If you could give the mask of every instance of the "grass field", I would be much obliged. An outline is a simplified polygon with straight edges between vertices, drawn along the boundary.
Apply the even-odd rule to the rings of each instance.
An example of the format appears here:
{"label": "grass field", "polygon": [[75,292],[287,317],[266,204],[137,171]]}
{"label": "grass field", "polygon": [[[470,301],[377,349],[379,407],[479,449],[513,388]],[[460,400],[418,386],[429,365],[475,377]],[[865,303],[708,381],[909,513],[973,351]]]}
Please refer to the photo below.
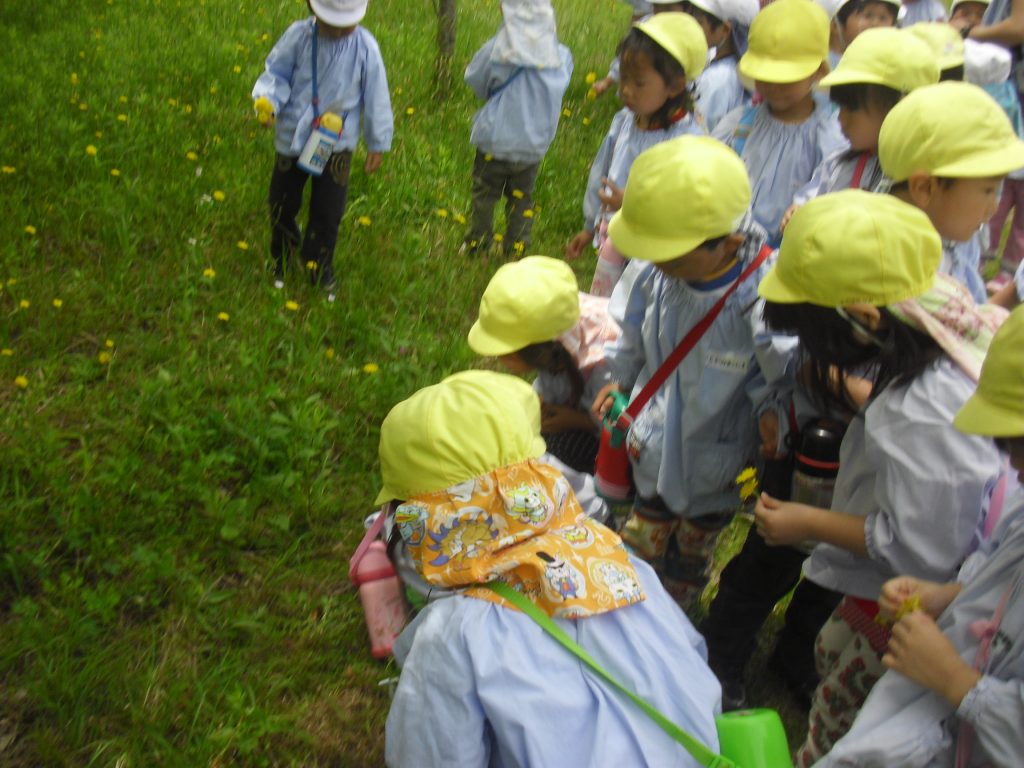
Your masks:
{"label": "grass field", "polygon": [[[344,568],[376,490],[377,426],[392,404],[449,373],[478,363],[464,342],[481,290],[498,262],[457,255],[469,199],[471,93],[457,80],[450,96],[438,92],[432,79],[435,19],[432,3],[373,0],[365,24],[378,37],[387,65],[396,121],[395,143],[379,174],[366,178],[357,157],[338,249],[339,299],[331,305],[296,272],[280,292],[269,279],[265,198],[272,162],[272,137],[254,123],[249,94],[270,47],[290,22],[305,15],[305,2],[234,0],[82,0],[76,3],[0,4],[0,40],[7,62],[0,83],[0,564],[0,764],[7,766],[380,765],[387,694],[377,684],[396,670],[369,658],[359,602],[346,581]],[[533,252],[556,255],[580,224],[580,201],[590,161],[616,105],[613,98],[586,101],[586,73],[602,74],[630,11],[618,0],[555,0],[561,38],[575,52],[576,68],[558,137],[540,173]],[[456,72],[498,25],[498,0],[460,2]],[[593,264],[576,265],[586,285]]]}

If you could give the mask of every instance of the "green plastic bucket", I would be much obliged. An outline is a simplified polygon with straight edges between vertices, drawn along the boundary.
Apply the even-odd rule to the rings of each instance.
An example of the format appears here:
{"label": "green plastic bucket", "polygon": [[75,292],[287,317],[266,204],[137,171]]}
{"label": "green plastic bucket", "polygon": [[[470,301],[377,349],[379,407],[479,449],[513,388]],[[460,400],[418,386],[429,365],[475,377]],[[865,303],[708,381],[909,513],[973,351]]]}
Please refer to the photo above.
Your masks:
{"label": "green plastic bucket", "polygon": [[720,753],[741,768],[793,768],[788,742],[780,717],[774,709],[756,708],[725,713],[716,718],[717,729],[720,745]]}

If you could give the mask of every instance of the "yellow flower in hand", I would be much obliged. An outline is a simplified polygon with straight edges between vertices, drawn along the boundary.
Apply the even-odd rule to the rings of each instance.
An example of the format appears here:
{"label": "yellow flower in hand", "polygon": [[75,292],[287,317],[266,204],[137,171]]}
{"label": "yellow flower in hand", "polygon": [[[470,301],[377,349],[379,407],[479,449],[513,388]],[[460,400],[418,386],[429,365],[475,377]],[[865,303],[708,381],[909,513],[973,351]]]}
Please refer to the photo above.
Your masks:
{"label": "yellow flower in hand", "polygon": [[261,125],[270,125],[274,119],[274,109],[273,105],[267,97],[261,96],[255,100],[254,107],[257,120]]}

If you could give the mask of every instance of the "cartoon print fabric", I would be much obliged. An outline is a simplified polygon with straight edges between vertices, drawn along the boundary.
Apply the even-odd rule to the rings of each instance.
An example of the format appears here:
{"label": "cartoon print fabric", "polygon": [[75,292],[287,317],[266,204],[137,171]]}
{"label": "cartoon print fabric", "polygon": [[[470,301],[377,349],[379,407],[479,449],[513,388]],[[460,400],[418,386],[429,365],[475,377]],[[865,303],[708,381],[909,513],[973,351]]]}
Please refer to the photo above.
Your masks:
{"label": "cartoon print fabric", "polygon": [[410,498],[396,508],[395,522],[426,582],[447,587],[466,587],[466,595],[513,607],[488,589],[472,586],[500,579],[522,592],[551,617],[582,617],[610,611],[645,599],[635,572],[620,539],[614,532],[589,519],[583,512],[568,482],[556,468],[532,459],[497,469],[441,491]]}

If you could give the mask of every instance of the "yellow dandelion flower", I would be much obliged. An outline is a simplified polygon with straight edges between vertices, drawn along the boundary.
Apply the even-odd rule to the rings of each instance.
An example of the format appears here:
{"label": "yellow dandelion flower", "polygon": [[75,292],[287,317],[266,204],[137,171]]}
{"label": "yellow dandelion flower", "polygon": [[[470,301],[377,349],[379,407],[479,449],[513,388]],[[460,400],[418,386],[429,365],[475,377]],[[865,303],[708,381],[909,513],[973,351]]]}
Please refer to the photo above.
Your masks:
{"label": "yellow dandelion flower", "polygon": [[191,161],[195,161],[198,160],[198,156],[196,152],[192,151],[188,151],[186,154],[186,158]]}
{"label": "yellow dandelion flower", "polygon": [[325,357],[329,360],[333,360],[335,357],[335,351],[333,347],[328,347],[324,353]]}
{"label": "yellow dandelion flower", "polygon": [[128,97],[122,95],[118,97],[118,102],[121,103],[128,103]]}
{"label": "yellow dandelion flower", "polygon": [[499,233],[495,233],[493,237],[495,243],[500,243],[503,241],[504,237],[503,235]]}
{"label": "yellow dandelion flower", "polygon": [[583,117],[582,122],[583,125],[586,126],[590,124],[590,118],[586,117]]}
{"label": "yellow dandelion flower", "polygon": [[532,218],[534,215],[534,210],[530,209],[526,209],[528,210],[523,211],[522,215],[526,218]]}
{"label": "yellow dandelion flower", "polygon": [[514,189],[511,194],[512,194],[513,198],[518,199],[523,199],[524,195],[523,191],[518,189]]}
{"label": "yellow dandelion flower", "polygon": [[572,112],[568,108],[564,108],[566,109],[563,109],[562,114],[564,117],[568,118],[572,116]]}
{"label": "yellow dandelion flower", "polygon": [[86,147],[85,151],[87,155],[92,156],[96,156],[98,151],[96,147],[90,144]]}
{"label": "yellow dandelion flower", "polygon": [[106,351],[100,351],[97,356],[98,363],[105,365],[109,363],[111,359],[110,353]]}
{"label": "yellow dandelion flower", "polygon": [[358,217],[357,222],[360,226],[368,227],[371,223],[370,217],[364,215]]}
{"label": "yellow dandelion flower", "polygon": [[364,373],[371,374],[376,374],[379,370],[379,366],[376,364],[371,362],[364,365],[362,369]]}
{"label": "yellow dandelion flower", "polygon": [[415,108],[410,106],[406,110],[406,115],[412,116],[415,112]]}
{"label": "yellow dandelion flower", "polygon": [[63,306],[63,301],[59,298],[55,298],[52,302],[53,307],[59,309]]}
{"label": "yellow dandelion flower", "polygon": [[311,271],[315,271],[318,267],[318,263],[314,260],[310,260],[306,262],[306,266],[307,270]]}
{"label": "yellow dandelion flower", "polygon": [[595,83],[597,79],[597,73],[591,71],[586,74],[585,79],[586,84],[591,85]]}
{"label": "yellow dandelion flower", "polygon": [[403,88],[401,87],[397,87],[394,92],[395,96],[401,95],[403,92]]}
{"label": "yellow dandelion flower", "polygon": [[269,34],[267,33],[263,33],[260,38],[260,40],[265,42],[269,40]]}
{"label": "yellow dandelion flower", "polygon": [[24,228],[24,232],[29,235],[35,235],[37,232],[37,228],[32,225],[26,225]]}
{"label": "yellow dandelion flower", "polygon": [[230,315],[224,311],[218,313],[217,317],[218,321],[223,322],[228,322],[230,319]]}
{"label": "yellow dandelion flower", "polygon": [[489,153],[485,153],[483,158],[485,162],[491,162],[493,159],[493,155]]}
{"label": "yellow dandelion flower", "polygon": [[95,135],[95,138],[100,139],[104,138],[103,137],[103,132],[101,131],[96,131],[94,135]]}
{"label": "yellow dandelion flower", "polygon": [[467,221],[465,216],[459,213],[455,213],[453,216],[454,221],[460,224],[466,224]]}
{"label": "yellow dandelion flower", "polygon": [[209,88],[209,92],[211,95],[215,95],[218,91],[218,86],[214,85]]}
{"label": "yellow dandelion flower", "polygon": [[739,491],[740,499],[746,501],[756,496],[758,492],[758,484],[756,480],[751,480],[741,485]]}
{"label": "yellow dandelion flower", "polygon": [[235,65],[232,69],[232,71],[236,74],[242,73],[241,72],[241,67],[237,65]]}
{"label": "yellow dandelion flower", "polygon": [[9,357],[13,356],[13,350],[10,348],[4,348],[0,350],[0,356]]}
{"label": "yellow dandelion flower", "polygon": [[215,201],[222,202],[224,201],[226,197],[224,192],[220,190],[215,190],[212,194],[212,196]]}
{"label": "yellow dandelion flower", "polygon": [[14,383],[15,386],[21,389],[26,389],[28,386],[28,380],[24,375],[15,376]]}
{"label": "yellow dandelion flower", "polygon": [[448,209],[441,208],[436,210],[436,215],[441,218],[447,218],[449,215]]}
{"label": "yellow dandelion flower", "polygon": [[525,251],[525,242],[521,241],[516,241],[514,244],[513,249],[516,253],[521,254]]}
{"label": "yellow dandelion flower", "polygon": [[190,105],[185,105],[184,110],[185,114],[191,114],[193,111],[193,106],[189,104]]}
{"label": "yellow dandelion flower", "polygon": [[208,267],[204,269],[202,274],[204,278],[211,279],[216,278],[216,272],[212,267]]}
{"label": "yellow dandelion flower", "polygon": [[110,171],[111,176],[118,177],[121,175],[121,171],[115,168]]}
{"label": "yellow dandelion flower", "polygon": [[292,300],[287,300],[284,305],[286,309],[293,312],[298,311],[299,307],[298,303]]}
{"label": "yellow dandelion flower", "polygon": [[126,114],[122,113],[117,115],[117,120],[120,122],[126,122],[128,121],[128,117]]}
{"label": "yellow dandelion flower", "polygon": [[70,80],[71,84],[76,85],[79,83],[79,78],[77,74],[78,73],[72,72],[70,78]]}
{"label": "yellow dandelion flower", "polygon": [[88,109],[88,104],[84,102],[80,102],[78,106],[81,111],[87,111]]}
{"label": "yellow dandelion flower", "polygon": [[213,143],[216,144],[220,144],[222,140],[220,136],[215,134],[213,137]]}
{"label": "yellow dandelion flower", "polygon": [[16,173],[16,168],[12,166],[3,165],[0,169],[3,173],[8,175]]}
{"label": "yellow dandelion flower", "polygon": [[241,250],[248,250],[250,246],[246,241],[241,240],[236,243],[237,247]]}
{"label": "yellow dandelion flower", "polygon": [[757,478],[756,477],[756,470],[753,466],[748,466],[738,474],[734,481],[738,484],[741,484]]}
{"label": "yellow dandelion flower", "polygon": [[30,301],[25,299],[23,299],[19,301],[19,307],[22,309],[28,309],[30,306]]}
{"label": "yellow dandelion flower", "polygon": [[14,278],[10,278],[9,280],[8,278],[7,284],[8,286],[12,286],[16,284],[18,279]]}
{"label": "yellow dandelion flower", "polygon": [[111,349],[115,346],[114,341],[109,338],[105,340],[104,345],[107,349]]}
{"label": "yellow dandelion flower", "polygon": [[178,102],[177,99],[172,98],[168,98],[168,105],[173,107],[177,106]]}

